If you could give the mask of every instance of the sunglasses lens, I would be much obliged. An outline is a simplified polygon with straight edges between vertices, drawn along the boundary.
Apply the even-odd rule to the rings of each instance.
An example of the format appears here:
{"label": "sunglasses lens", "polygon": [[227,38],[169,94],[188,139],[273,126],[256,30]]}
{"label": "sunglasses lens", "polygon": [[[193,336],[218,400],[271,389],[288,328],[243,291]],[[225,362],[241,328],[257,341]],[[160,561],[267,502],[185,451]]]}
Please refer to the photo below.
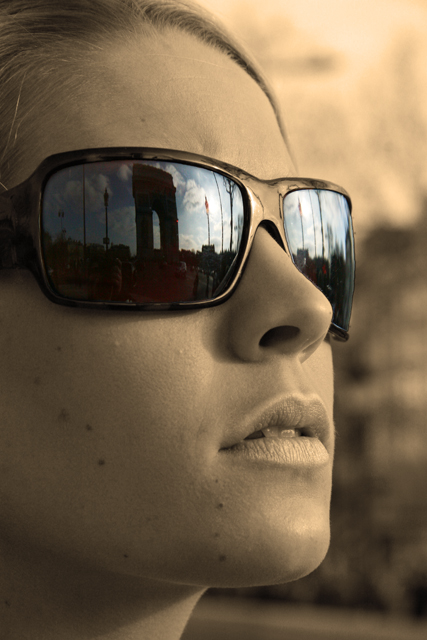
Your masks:
{"label": "sunglasses lens", "polygon": [[333,309],[333,324],[348,332],[350,319],[354,287],[355,268],[353,232],[349,203],[345,196],[333,191],[318,189],[304,189],[290,192],[285,196],[283,206],[285,233],[293,261],[299,271],[318,287],[329,300]]}
{"label": "sunglasses lens", "polygon": [[204,168],[173,162],[115,160],[70,166],[52,175],[45,185],[42,206],[42,241],[45,266],[51,287],[62,297],[74,300],[107,302],[118,301],[132,304],[185,302],[209,300],[217,296],[225,287],[231,275],[241,243],[244,219],[244,209],[241,189],[235,182],[219,173]]}

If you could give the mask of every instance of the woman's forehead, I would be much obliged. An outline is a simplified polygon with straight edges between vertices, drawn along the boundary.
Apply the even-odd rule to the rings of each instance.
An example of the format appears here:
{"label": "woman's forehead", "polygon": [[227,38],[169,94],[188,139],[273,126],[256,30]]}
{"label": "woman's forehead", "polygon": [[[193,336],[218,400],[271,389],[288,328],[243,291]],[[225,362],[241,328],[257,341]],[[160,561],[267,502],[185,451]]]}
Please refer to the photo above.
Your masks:
{"label": "woman's forehead", "polygon": [[130,43],[111,42],[95,55],[79,73],[87,74],[91,80],[73,101],[57,94],[51,109],[35,115],[33,123],[35,153],[28,154],[29,173],[48,155],[74,149],[111,146],[137,146],[173,148],[211,156],[237,166],[262,178],[274,178],[292,173],[292,164],[272,107],[265,93],[245,71],[223,53],[186,34],[172,31],[162,36],[145,37]]}

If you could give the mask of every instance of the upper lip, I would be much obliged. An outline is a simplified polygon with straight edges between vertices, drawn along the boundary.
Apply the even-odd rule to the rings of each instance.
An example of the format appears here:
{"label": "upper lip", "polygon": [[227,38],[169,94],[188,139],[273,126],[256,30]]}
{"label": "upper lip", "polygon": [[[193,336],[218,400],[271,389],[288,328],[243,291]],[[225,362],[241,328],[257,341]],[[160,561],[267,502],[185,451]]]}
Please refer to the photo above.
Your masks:
{"label": "upper lip", "polygon": [[243,420],[239,427],[227,439],[227,443],[221,448],[229,448],[241,441],[253,433],[270,427],[280,427],[286,429],[296,429],[301,430],[301,435],[318,438],[326,447],[331,435],[332,426],[325,407],[319,397],[315,395],[294,395],[286,396],[265,409],[259,411],[255,417],[251,415],[248,420]]}

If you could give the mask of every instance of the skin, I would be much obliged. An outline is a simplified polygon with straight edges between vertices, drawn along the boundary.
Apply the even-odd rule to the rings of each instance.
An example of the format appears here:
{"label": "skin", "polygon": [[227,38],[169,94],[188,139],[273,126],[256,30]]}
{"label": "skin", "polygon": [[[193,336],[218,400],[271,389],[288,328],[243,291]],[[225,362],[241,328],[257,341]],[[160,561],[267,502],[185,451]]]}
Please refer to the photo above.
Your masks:
{"label": "skin", "polygon": [[[1,580],[0,620],[10,639],[96,638],[129,640],[133,638],[178,638],[194,605],[207,586],[240,586],[285,582],[309,573],[322,561],[328,546],[333,434],[332,412],[333,384],[331,349],[326,335],[332,311],[325,297],[296,270],[290,259],[265,229],[259,229],[239,288],[225,304],[209,309],[176,313],[132,314],[62,308],[47,300],[29,272],[1,272],[0,337],[2,359],[0,392]],[[219,158],[263,178],[275,178],[295,173],[268,98],[250,77],[223,54],[182,33],[169,34],[124,45],[122,39],[100,53],[92,90],[78,108],[59,98],[52,112],[35,117],[27,155],[16,173],[16,183],[28,176],[44,157],[57,152],[88,147],[137,145],[180,149]],[[230,430],[291,393],[318,396],[324,404],[330,421],[329,464],[312,470],[262,469],[250,464],[234,465],[218,453]],[[259,344],[268,331],[270,340]]]}

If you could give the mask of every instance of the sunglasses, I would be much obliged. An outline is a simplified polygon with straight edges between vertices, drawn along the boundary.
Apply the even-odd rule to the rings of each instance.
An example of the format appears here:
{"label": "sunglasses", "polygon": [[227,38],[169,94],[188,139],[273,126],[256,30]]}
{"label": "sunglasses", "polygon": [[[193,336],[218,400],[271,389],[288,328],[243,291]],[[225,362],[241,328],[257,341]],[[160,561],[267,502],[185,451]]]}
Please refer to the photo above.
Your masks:
{"label": "sunglasses", "polygon": [[102,309],[168,310],[204,308],[222,303],[233,293],[243,272],[257,228],[261,223],[289,255],[297,269],[325,295],[334,310],[330,331],[338,339],[347,340],[353,298],[355,271],[354,245],[350,199],[344,190],[328,182],[294,177],[262,181],[239,169],[206,157],[179,151],[132,147],[94,149],[62,153],[48,157],[26,181],[0,195],[0,264],[3,268],[24,267],[31,270],[45,295],[53,302],[71,306]]}

